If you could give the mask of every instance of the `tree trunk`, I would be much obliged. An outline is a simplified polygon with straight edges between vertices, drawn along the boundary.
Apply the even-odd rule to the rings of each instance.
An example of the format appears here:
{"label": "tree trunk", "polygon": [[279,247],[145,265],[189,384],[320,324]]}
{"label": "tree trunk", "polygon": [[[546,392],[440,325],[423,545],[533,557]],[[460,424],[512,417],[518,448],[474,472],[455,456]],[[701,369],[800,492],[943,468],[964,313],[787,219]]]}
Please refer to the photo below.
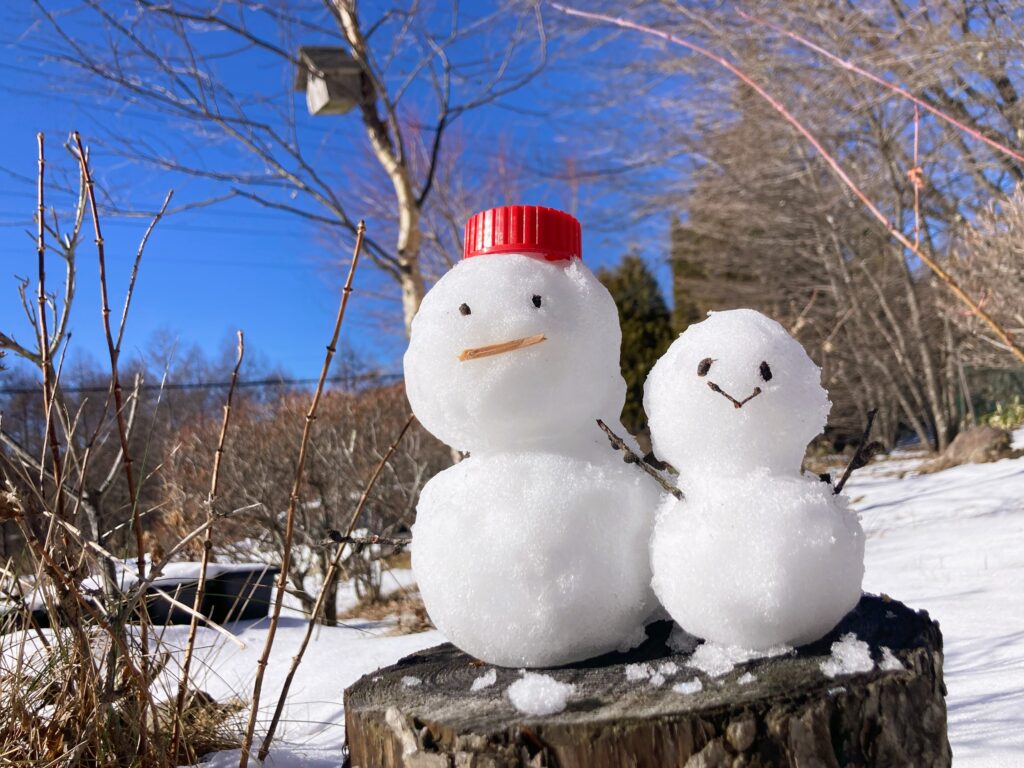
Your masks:
{"label": "tree trunk", "polygon": [[[538,717],[518,714],[505,691],[521,675],[517,669],[496,669],[496,684],[472,692],[473,681],[494,668],[476,661],[447,644],[411,656],[360,679],[345,692],[346,728],[352,768],[502,768],[521,765],[567,768],[751,768],[773,766],[856,766],[860,768],[941,767],[951,765],[942,674],[942,640],[938,625],[928,617],[886,597],[867,596],[829,637],[784,656],[747,662],[716,678],[691,667],[691,653],[678,653],[667,648],[668,621],[650,625],[646,643],[626,654],[615,654],[543,673],[576,686],[563,713]],[[829,678],[820,665],[830,658],[831,643],[849,631],[868,643],[874,663],[872,670]],[[625,664],[648,663],[653,669],[670,661],[679,668],[661,684],[627,678]],[[675,683],[700,679],[704,688],[694,693],[675,692]],[[894,670],[892,659],[882,670],[883,648],[889,648],[902,667]]]}
{"label": "tree trunk", "polygon": [[[396,240],[397,262],[396,276],[400,285],[404,324],[407,336],[411,331],[411,324],[425,293],[425,288],[420,261],[421,239],[420,221],[422,200],[417,195],[408,156],[403,145],[401,132],[394,106],[389,100],[383,83],[377,78],[369,62],[366,40],[357,18],[355,4],[350,0],[332,0],[332,4],[353,55],[363,68],[366,92],[360,106],[363,122],[375,157],[394,187],[396,209],[398,214],[398,231]],[[378,101],[384,109],[383,116],[378,110]]]}

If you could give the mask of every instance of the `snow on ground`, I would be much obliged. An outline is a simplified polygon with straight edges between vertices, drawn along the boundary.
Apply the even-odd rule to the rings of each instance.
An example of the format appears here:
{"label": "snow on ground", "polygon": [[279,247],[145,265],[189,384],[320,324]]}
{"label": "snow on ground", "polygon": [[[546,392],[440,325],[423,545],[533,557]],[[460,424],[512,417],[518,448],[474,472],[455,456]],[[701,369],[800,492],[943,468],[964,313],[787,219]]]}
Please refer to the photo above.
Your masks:
{"label": "snow on ground", "polygon": [[[343,691],[364,674],[393,663],[403,656],[444,641],[437,631],[397,636],[384,636],[391,623],[351,621],[343,627],[321,627],[315,632],[296,675],[267,766],[290,768],[300,766],[337,768],[340,764],[344,737]],[[203,650],[198,654],[194,677],[196,685],[220,700],[250,697],[257,662],[267,635],[267,623],[265,619],[254,622],[237,622],[228,626],[246,648],[240,648],[209,629],[201,628],[198,645]],[[306,621],[294,616],[282,616],[264,683],[256,743],[272,716],[284,678],[304,633]],[[203,766],[238,766],[238,750],[212,756]],[[166,639],[171,647],[183,647],[188,627],[169,627]]]}
{"label": "snow on ground", "polygon": [[[856,473],[846,489],[862,514],[867,537],[865,590],[883,592],[915,608],[927,610],[943,630],[950,739],[957,768],[1015,768],[1024,765],[1024,547],[1024,457],[987,464],[958,466],[935,474],[898,476],[898,472],[912,470],[916,461],[878,462]],[[1024,430],[1017,430],[1015,445],[1024,448]]]}
{"label": "snow on ground", "polygon": [[[957,768],[1007,768],[1024,765],[1024,589],[1024,458],[982,465],[967,465],[928,475],[917,475],[920,458],[903,455],[875,463],[855,474],[847,487],[868,533],[865,590],[889,594],[915,608],[925,609],[940,622],[944,636],[950,736]],[[286,714],[287,721],[268,766],[338,766],[344,737],[342,690],[363,674],[444,639],[436,632],[397,637],[382,637],[387,625],[379,622],[356,623],[346,628],[321,628],[311,644],[294,684]],[[203,641],[216,646],[205,655],[205,689],[219,698],[249,695],[256,661],[266,634],[264,622],[234,626],[239,638],[247,642],[246,650],[236,650],[204,629]],[[264,688],[264,721],[268,717],[305,624],[295,614],[283,618]],[[237,751],[217,754],[210,764],[217,767],[237,765]],[[406,585],[411,574],[399,570],[398,578]],[[1016,434],[1017,444],[1024,447],[1024,429]],[[355,599],[343,594],[339,604]]]}
{"label": "snow on ground", "polygon": [[[949,733],[957,768],[1013,768],[1024,765],[1024,498],[1024,458],[956,467],[934,474],[916,474],[921,458],[905,454],[874,463],[854,475],[846,490],[861,514],[867,536],[865,590],[886,593],[914,608],[927,610],[941,625],[945,646],[945,681],[948,688]],[[283,768],[337,766],[341,762],[344,733],[343,692],[355,680],[406,655],[444,641],[437,631],[398,636],[387,635],[396,622],[352,620],[337,628],[318,627],[295,678],[268,766]],[[201,627],[193,669],[196,685],[221,701],[250,698],[255,668],[267,634],[267,620],[228,624],[233,641]],[[257,736],[269,721],[291,661],[307,626],[298,610],[285,609],[264,684]],[[210,756],[204,766],[219,768],[238,765],[238,750]],[[167,627],[164,647],[183,648],[188,627]],[[385,591],[410,585],[411,572],[397,570],[385,576]],[[339,609],[356,603],[350,588],[341,590]],[[654,667],[648,665],[631,671],[638,679],[655,677]],[[691,693],[697,687],[684,682],[674,687],[681,693]],[[494,684],[486,674],[474,682],[474,688]],[[1024,428],[1016,433],[1015,446],[1024,448]],[[177,675],[177,659],[170,660],[168,674]],[[658,667],[657,675],[670,675],[679,670]],[[523,692],[535,693],[532,676]],[[173,684],[163,694],[173,696]]]}

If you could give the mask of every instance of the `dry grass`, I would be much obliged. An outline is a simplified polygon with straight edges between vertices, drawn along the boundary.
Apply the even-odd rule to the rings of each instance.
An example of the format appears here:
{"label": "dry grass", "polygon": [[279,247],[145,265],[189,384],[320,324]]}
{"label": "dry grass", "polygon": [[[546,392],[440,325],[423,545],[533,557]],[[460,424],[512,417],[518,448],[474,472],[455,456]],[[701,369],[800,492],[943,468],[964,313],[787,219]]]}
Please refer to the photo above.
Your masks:
{"label": "dry grass", "polygon": [[392,618],[396,618],[396,625],[386,634],[391,635],[413,634],[435,628],[428,617],[419,592],[414,584],[408,587],[392,591],[376,600],[362,602],[339,614],[339,620],[349,620],[357,618],[375,621],[381,621]]}

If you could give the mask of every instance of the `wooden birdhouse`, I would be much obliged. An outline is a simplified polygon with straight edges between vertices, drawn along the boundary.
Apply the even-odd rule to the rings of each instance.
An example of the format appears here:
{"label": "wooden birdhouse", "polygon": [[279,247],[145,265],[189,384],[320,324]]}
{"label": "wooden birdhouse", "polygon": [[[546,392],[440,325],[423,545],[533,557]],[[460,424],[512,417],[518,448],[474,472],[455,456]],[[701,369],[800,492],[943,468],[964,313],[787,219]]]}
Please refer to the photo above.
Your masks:
{"label": "wooden birdhouse", "polygon": [[313,115],[334,115],[346,113],[362,102],[364,95],[362,66],[344,49],[339,47],[319,46],[304,46],[299,49],[294,88],[298,91],[305,92],[308,112]]}

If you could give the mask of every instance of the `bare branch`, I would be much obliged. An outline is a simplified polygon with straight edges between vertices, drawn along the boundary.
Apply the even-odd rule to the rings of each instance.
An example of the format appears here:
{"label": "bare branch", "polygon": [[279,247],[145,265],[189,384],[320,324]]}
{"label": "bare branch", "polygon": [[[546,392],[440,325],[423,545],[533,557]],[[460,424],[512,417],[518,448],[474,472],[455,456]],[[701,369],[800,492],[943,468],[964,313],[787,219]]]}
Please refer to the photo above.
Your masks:
{"label": "bare branch", "polygon": [[275,600],[272,607],[264,649],[257,663],[251,708],[240,754],[240,768],[247,768],[257,719],[264,675],[275,638],[288,576],[295,516],[302,487],[307,448],[325,383],[336,348],[349,297],[352,291],[352,282],[359,259],[365,227],[361,221],[358,231],[348,274],[344,285],[331,339],[328,345],[319,380],[306,416],[296,464],[289,504],[286,516],[281,568]]}

